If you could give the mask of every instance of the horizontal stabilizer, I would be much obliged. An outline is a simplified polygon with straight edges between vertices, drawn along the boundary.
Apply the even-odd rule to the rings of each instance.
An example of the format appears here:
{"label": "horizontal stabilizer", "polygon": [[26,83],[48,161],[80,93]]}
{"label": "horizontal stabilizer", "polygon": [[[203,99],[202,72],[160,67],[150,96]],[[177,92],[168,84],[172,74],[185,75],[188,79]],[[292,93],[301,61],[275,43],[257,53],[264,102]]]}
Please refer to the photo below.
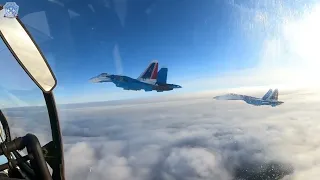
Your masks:
{"label": "horizontal stabilizer", "polygon": [[158,73],[157,82],[157,84],[166,84],[167,82],[167,76],[168,68],[161,68]]}

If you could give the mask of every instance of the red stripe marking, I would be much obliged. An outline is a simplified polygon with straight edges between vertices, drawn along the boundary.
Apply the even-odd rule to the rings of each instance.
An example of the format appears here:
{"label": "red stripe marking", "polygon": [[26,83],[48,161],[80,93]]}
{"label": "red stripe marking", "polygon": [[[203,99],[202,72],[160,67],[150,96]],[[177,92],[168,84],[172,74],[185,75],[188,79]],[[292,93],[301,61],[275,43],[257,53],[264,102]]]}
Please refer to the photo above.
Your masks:
{"label": "red stripe marking", "polygon": [[158,71],[158,63],[156,63],[153,71],[151,77],[151,79],[157,79]]}

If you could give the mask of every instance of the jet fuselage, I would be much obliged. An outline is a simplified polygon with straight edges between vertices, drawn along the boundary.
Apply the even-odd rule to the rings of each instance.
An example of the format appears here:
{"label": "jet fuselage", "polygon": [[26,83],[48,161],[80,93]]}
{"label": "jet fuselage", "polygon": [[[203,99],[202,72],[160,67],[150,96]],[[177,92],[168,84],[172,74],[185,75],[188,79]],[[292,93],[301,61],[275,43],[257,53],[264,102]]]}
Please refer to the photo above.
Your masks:
{"label": "jet fuselage", "polygon": [[110,82],[114,83],[117,87],[120,87],[126,90],[133,90],[137,91],[139,90],[152,91],[153,89],[153,87],[152,82],[138,80],[127,76],[121,75],[115,75],[101,74],[96,77],[90,78],[91,82],[100,82],[98,83],[105,82]]}
{"label": "jet fuselage", "polygon": [[265,100],[258,98],[247,96],[243,96],[243,99],[246,103],[257,106],[265,105],[269,105],[273,107],[280,105],[284,102],[280,101],[274,100]]}
{"label": "jet fuselage", "polygon": [[279,93],[277,88],[275,91],[272,91],[272,89],[268,89],[270,90],[261,98],[254,97],[250,96],[237,94],[231,93],[225,95],[219,96],[214,97],[214,99],[221,100],[242,100],[249,104],[257,106],[268,105],[274,107],[282,104],[285,102],[279,101],[278,100],[278,95]]}
{"label": "jet fuselage", "polygon": [[172,90],[176,88],[183,88],[179,85],[172,84],[168,84],[166,83],[167,77],[167,73],[168,69],[166,68],[161,68],[158,75],[158,63],[157,61],[153,61],[147,68],[137,79],[122,75],[116,75],[104,73],[102,73],[99,75],[90,79],[91,82],[95,83],[110,82],[114,83],[117,87],[123,88],[125,90],[132,90],[137,91],[139,90],[150,91],[154,90],[158,92],[168,91]]}

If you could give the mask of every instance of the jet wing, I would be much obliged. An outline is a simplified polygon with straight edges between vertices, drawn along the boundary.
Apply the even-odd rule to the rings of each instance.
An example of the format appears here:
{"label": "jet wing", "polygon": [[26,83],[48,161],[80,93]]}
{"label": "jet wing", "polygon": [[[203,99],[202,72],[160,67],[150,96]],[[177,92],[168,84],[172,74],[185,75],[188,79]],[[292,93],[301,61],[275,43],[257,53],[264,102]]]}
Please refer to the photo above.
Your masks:
{"label": "jet wing", "polygon": [[229,94],[219,96],[215,96],[214,99],[219,100],[238,100],[253,99],[257,99],[259,98],[243,95],[231,93]]}
{"label": "jet wing", "polygon": [[89,79],[89,82],[95,83],[110,82],[111,82],[111,80],[109,76],[111,76],[107,73],[102,73],[97,76],[95,76]]}
{"label": "jet wing", "polygon": [[139,90],[152,91],[153,87],[153,85],[145,82],[140,81],[136,79],[131,78],[126,76],[118,76],[120,77],[116,78],[114,84],[115,82],[116,86],[124,88],[126,90]]}
{"label": "jet wing", "polygon": [[215,96],[214,99],[219,100],[243,100],[243,95],[235,94],[232,93],[228,94],[219,96]]}

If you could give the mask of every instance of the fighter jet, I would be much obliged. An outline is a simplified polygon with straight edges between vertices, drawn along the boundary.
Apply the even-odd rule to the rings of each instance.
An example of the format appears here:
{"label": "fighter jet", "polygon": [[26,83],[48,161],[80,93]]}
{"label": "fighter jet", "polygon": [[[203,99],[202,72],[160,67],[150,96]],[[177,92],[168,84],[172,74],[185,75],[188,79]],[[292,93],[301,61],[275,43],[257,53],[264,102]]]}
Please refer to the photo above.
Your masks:
{"label": "fighter jet", "polygon": [[101,73],[101,74],[90,79],[90,82],[97,83],[107,82],[111,82],[115,84],[116,86],[124,89],[125,90],[133,90],[135,91],[144,90],[145,92],[150,91],[154,91],[152,90],[159,92],[168,91],[172,90],[176,88],[183,88],[179,85],[173,84],[167,84],[167,76],[168,68],[161,68],[158,73],[158,61],[152,61],[149,65],[145,70],[137,79],[122,75],[116,75],[105,73]]}
{"label": "fighter jet", "polygon": [[233,94],[233,93],[225,95],[219,96],[214,97],[214,99],[221,100],[242,100],[249,104],[256,106],[267,105],[269,105],[273,107],[283,104],[284,102],[278,100],[278,93],[279,95],[278,89],[275,89],[275,91],[272,91],[272,89],[268,89],[270,90],[261,98],[254,97],[245,95]]}

